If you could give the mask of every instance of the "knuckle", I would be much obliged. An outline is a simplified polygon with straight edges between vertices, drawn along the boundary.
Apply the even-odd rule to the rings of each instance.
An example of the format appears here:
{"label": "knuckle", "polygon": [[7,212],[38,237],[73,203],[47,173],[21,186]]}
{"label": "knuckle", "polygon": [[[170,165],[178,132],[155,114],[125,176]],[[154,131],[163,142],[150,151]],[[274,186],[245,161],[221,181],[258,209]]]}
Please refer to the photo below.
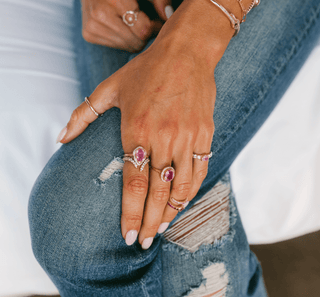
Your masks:
{"label": "knuckle", "polygon": [[208,172],[208,168],[207,167],[204,169],[202,169],[197,172],[197,174],[196,174],[198,179],[202,181],[206,178]]}
{"label": "knuckle", "polygon": [[191,183],[189,182],[184,182],[172,187],[173,190],[180,196],[184,197],[188,196],[189,193],[191,188]]}
{"label": "knuckle", "polygon": [[148,19],[147,18],[145,22],[142,26],[142,28],[140,32],[140,37],[143,41],[147,40],[150,35],[151,35],[152,31],[152,25],[150,20]]}
{"label": "knuckle", "polygon": [[156,234],[159,228],[159,224],[155,225],[156,224],[151,224],[147,226],[147,230],[152,234]]}
{"label": "knuckle", "polygon": [[90,14],[90,16],[94,19],[99,22],[102,22],[102,24],[105,20],[106,19],[104,11],[100,9],[93,9]]}
{"label": "knuckle", "polygon": [[91,43],[93,41],[91,33],[87,30],[87,27],[85,27],[85,29],[84,27],[82,31],[82,35],[84,39],[85,41],[86,39],[86,41]]}
{"label": "knuckle", "polygon": [[70,121],[75,122],[77,122],[80,118],[80,114],[78,108],[76,108],[72,113],[70,119]]}
{"label": "knuckle", "polygon": [[158,136],[161,138],[168,140],[169,142],[173,139],[175,139],[178,133],[179,128],[178,127],[178,123],[172,120],[173,121],[166,121],[160,124],[158,131]]}
{"label": "knuckle", "polygon": [[142,176],[135,176],[129,179],[125,184],[128,191],[133,194],[138,195],[146,195],[148,188],[148,182],[146,178],[147,177],[140,175]]}
{"label": "knuckle", "polygon": [[160,189],[157,189],[154,191],[152,196],[154,201],[159,202],[161,204],[166,203],[169,197],[170,191],[170,189],[168,188],[164,188]]}
{"label": "knuckle", "polygon": [[137,222],[142,221],[142,217],[141,215],[133,214],[122,214],[122,215],[128,223],[129,222]]}
{"label": "knuckle", "polygon": [[213,138],[212,137],[214,133],[214,127],[215,129],[214,122],[212,121],[208,121],[204,123],[203,122],[201,129],[203,134],[204,134],[208,137],[209,137]]}
{"label": "knuckle", "polygon": [[96,23],[93,19],[89,19],[91,20],[88,20],[84,28],[84,31],[88,32],[90,35],[90,33],[94,33],[95,32],[97,28]]}

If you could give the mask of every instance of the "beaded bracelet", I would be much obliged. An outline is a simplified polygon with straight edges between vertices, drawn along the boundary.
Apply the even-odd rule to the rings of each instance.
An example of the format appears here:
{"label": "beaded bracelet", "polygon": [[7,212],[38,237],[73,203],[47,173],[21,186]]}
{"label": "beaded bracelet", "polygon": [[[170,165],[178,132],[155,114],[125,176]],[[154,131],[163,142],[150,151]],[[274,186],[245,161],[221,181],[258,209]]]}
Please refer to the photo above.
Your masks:
{"label": "beaded bracelet", "polygon": [[212,3],[220,9],[229,19],[231,23],[231,27],[236,30],[234,34],[233,37],[237,35],[240,30],[240,22],[233,14],[229,12],[221,5],[215,1],[214,0],[210,0],[211,4]]}

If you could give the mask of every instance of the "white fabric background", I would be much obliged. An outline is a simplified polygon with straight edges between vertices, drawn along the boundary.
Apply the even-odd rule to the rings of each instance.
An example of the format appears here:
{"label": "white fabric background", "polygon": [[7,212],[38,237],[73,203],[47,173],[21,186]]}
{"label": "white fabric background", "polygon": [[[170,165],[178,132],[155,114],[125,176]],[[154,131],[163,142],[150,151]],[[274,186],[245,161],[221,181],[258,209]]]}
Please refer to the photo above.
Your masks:
{"label": "white fabric background", "polygon": [[[0,296],[57,293],[56,289],[37,263],[32,254],[28,228],[27,211],[28,196],[36,178],[52,154],[60,146],[55,144],[56,137],[67,122],[72,111],[79,103],[79,84],[76,78],[75,64],[71,38],[71,0],[0,0],[0,209]],[[318,198],[320,189],[316,182],[320,175],[320,86],[320,46],[318,46],[284,98],[262,129],[238,158],[232,168],[232,177],[240,211],[250,241],[255,243],[270,242],[296,236],[319,228],[320,223],[316,219],[320,212]]]}

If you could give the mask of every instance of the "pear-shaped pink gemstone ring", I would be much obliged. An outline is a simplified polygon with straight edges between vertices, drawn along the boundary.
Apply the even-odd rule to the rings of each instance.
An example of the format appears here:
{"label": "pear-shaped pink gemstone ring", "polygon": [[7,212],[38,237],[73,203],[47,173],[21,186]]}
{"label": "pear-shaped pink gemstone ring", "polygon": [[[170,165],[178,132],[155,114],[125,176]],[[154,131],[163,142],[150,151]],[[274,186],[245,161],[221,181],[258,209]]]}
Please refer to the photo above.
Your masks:
{"label": "pear-shaped pink gemstone ring", "polygon": [[123,160],[126,161],[130,161],[136,168],[140,167],[140,171],[142,171],[143,170],[145,166],[150,160],[148,157],[148,153],[147,152],[142,146],[137,146],[139,147],[135,148],[132,154],[124,154]]}

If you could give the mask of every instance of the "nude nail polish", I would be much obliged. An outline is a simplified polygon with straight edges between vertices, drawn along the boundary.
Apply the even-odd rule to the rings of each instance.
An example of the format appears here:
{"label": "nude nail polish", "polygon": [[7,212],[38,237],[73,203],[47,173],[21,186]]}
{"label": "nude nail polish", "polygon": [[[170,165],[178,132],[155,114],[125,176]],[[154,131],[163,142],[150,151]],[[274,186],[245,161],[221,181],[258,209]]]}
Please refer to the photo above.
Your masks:
{"label": "nude nail polish", "polygon": [[171,5],[167,5],[165,8],[165,14],[168,20],[170,17],[171,17],[174,12],[173,7]]}
{"label": "nude nail polish", "polygon": [[127,232],[126,236],[125,241],[128,246],[132,245],[136,240],[138,232],[135,230],[131,230]]}
{"label": "nude nail polish", "polygon": [[148,237],[150,238],[145,238],[142,244],[142,248],[144,249],[148,249],[151,245],[153,241],[153,237]]}
{"label": "nude nail polish", "polygon": [[165,223],[161,223],[158,229],[157,233],[160,234],[164,232],[167,228],[169,225],[169,223],[167,222]]}
{"label": "nude nail polish", "polygon": [[56,143],[58,143],[63,139],[67,132],[67,127],[66,127],[62,129],[57,138]]}

